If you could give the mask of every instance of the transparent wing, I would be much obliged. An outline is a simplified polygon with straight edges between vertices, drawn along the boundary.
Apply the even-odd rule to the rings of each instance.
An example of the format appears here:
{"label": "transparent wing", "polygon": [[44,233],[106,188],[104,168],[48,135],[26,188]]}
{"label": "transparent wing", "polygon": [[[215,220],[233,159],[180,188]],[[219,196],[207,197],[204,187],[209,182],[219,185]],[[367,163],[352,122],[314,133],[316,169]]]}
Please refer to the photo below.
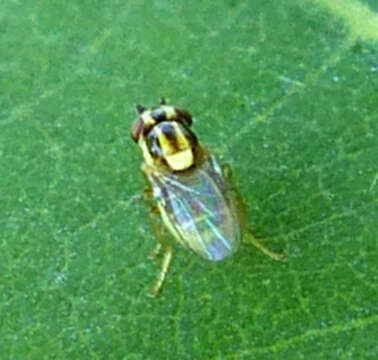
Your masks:
{"label": "transparent wing", "polygon": [[201,166],[190,172],[179,174],[164,174],[151,172],[149,176],[163,217],[167,226],[178,241],[206,259],[217,261],[221,260],[233,253],[239,245],[241,233],[240,223],[234,202],[228,185],[218,164],[214,158],[209,157]]}

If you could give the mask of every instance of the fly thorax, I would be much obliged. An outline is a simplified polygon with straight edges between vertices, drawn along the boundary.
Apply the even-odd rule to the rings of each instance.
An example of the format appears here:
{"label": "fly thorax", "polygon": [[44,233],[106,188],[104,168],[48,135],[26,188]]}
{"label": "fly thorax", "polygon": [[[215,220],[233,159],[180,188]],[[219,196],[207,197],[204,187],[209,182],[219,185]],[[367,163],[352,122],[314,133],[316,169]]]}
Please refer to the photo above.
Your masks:
{"label": "fly thorax", "polygon": [[195,161],[195,149],[197,145],[197,139],[194,133],[185,125],[176,121],[164,121],[155,125],[148,135],[147,140],[147,146],[152,158],[165,164],[173,171],[178,171],[185,170],[194,165]]}

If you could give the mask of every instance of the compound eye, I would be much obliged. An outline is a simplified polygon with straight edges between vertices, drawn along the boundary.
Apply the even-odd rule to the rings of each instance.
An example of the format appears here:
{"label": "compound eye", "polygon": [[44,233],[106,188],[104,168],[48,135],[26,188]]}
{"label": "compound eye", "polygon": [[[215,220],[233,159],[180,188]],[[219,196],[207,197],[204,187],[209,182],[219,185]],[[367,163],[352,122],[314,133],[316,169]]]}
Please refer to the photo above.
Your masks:
{"label": "compound eye", "polygon": [[181,109],[175,108],[175,111],[178,116],[178,117],[182,122],[185,125],[190,127],[192,124],[192,118],[191,114],[187,111],[183,109]]}
{"label": "compound eye", "polygon": [[134,142],[138,142],[140,136],[143,131],[144,127],[144,123],[143,123],[142,119],[138,118],[138,119],[134,121],[131,128],[131,133],[130,131],[131,136],[134,141]]}

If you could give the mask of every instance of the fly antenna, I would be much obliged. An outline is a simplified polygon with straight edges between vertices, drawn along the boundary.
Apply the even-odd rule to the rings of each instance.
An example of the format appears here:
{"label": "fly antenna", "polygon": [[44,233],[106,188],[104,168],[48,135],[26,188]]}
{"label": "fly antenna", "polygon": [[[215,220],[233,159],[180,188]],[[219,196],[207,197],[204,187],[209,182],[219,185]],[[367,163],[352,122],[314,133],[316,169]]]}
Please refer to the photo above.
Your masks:
{"label": "fly antenna", "polygon": [[139,104],[137,106],[136,104],[136,109],[139,114],[142,114],[147,108]]}

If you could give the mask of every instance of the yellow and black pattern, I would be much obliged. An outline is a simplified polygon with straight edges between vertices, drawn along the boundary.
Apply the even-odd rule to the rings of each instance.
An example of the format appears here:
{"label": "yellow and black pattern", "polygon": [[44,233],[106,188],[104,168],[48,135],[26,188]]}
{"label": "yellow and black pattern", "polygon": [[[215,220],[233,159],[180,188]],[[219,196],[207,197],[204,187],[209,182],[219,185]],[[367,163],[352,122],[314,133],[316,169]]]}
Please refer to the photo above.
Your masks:
{"label": "yellow and black pattern", "polygon": [[195,165],[196,157],[196,148],[198,144],[196,136],[190,129],[192,122],[192,117],[186,110],[168,106],[163,101],[159,107],[149,109],[137,104],[137,110],[140,116],[134,123],[131,131],[131,135],[135,142],[139,143],[144,152],[144,154],[148,163],[152,161],[157,164],[163,164],[171,170],[176,171],[185,170]]}
{"label": "yellow and black pattern", "polygon": [[195,157],[194,151],[197,144],[197,139],[194,133],[189,128],[178,122],[172,121],[164,121],[156,125],[155,125],[148,135],[147,140],[147,146],[151,155],[155,159],[159,159],[163,161],[174,171],[184,170],[194,165]]}
{"label": "yellow and black pattern", "polygon": [[[141,168],[151,187],[151,194],[155,200],[163,222],[165,226],[179,243],[191,249],[200,256],[211,261],[220,261],[232,255],[237,249],[242,237],[242,228],[244,216],[240,216],[238,208],[239,202],[220,165],[214,156],[200,145],[195,134],[191,129],[192,117],[187,111],[166,105],[165,101],[161,101],[160,106],[152,108],[148,108],[138,105],[139,118],[133,123],[131,130],[131,136],[142,150],[144,161]],[[159,247],[154,252],[155,257],[161,249],[164,251],[161,268],[152,291],[153,296],[157,295],[162,286],[169,267],[173,251],[171,244],[158,232]],[[272,253],[252,237],[250,242],[268,255],[277,260],[283,259],[283,255]]]}

